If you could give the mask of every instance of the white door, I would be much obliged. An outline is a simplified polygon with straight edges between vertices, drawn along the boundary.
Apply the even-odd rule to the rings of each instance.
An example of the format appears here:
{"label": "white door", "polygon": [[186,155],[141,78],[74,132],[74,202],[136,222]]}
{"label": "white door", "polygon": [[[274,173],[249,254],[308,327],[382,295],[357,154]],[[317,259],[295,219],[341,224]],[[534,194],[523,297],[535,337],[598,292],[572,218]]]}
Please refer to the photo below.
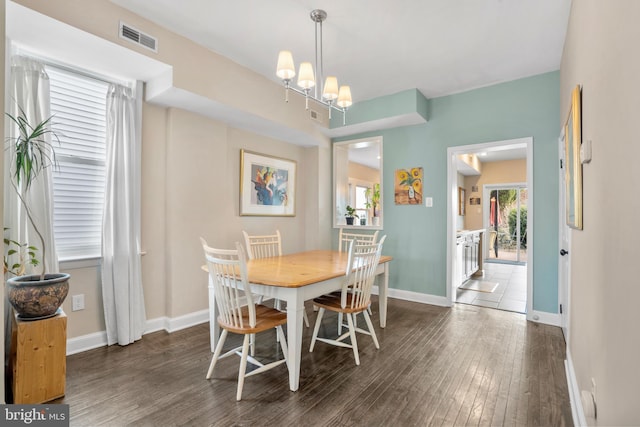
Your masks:
{"label": "white door", "polygon": [[561,325],[565,337],[565,341],[568,342],[569,336],[569,327],[568,320],[570,287],[569,289],[570,277],[570,254],[571,238],[570,229],[567,225],[566,218],[566,183],[565,170],[564,131],[559,138],[560,171],[559,184],[559,257],[558,273],[559,301],[559,311],[561,319]]}

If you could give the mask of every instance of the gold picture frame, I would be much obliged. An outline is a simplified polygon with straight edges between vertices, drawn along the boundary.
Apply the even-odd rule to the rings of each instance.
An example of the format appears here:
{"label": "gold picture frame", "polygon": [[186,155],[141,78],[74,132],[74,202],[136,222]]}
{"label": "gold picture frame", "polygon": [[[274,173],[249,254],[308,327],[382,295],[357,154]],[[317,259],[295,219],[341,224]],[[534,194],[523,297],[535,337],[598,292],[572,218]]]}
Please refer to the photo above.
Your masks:
{"label": "gold picture frame", "polygon": [[253,152],[242,149],[240,153],[241,160],[240,169],[240,201],[239,212],[241,216],[295,216],[296,190],[296,165],[295,161]]}
{"label": "gold picture frame", "polygon": [[466,191],[463,187],[458,187],[458,209],[459,207],[458,214],[460,216],[465,216],[465,205]]}
{"label": "gold picture frame", "polygon": [[565,139],[565,190],[566,222],[569,227],[580,230],[583,228],[582,205],[582,165],[580,157],[581,139],[581,92],[579,84],[573,90],[571,96],[571,105],[564,129]]}

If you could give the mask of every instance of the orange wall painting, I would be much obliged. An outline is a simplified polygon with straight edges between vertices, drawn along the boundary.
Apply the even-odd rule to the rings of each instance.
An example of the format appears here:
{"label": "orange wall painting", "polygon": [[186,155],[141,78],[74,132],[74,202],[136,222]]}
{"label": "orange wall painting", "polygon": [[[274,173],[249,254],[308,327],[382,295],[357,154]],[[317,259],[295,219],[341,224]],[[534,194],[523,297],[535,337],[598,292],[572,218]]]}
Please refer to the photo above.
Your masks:
{"label": "orange wall painting", "polygon": [[409,169],[397,169],[395,175],[394,194],[395,192],[395,204],[400,205],[404,205],[408,204],[413,205],[418,205],[422,204],[423,190],[423,167],[414,167]]}

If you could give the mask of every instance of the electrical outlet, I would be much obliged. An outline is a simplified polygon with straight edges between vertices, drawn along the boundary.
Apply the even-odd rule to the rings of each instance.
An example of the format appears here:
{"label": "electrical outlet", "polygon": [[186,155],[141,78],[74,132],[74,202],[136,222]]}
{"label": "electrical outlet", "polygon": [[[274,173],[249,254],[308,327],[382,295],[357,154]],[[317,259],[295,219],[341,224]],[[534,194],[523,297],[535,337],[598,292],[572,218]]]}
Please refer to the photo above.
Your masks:
{"label": "electrical outlet", "polygon": [[76,311],[83,310],[85,307],[84,294],[80,294],[72,296],[72,311]]}

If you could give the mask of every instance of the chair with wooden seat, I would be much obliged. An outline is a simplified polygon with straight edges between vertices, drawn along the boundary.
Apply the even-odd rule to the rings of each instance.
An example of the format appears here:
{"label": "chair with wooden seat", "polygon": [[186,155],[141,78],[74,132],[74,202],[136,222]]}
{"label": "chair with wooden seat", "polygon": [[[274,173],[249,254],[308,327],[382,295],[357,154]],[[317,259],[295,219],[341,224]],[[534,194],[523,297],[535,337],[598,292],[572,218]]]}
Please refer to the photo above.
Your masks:
{"label": "chair with wooden seat", "polygon": [[[315,324],[309,351],[313,351],[316,341],[320,341],[337,346],[351,348],[353,351],[356,365],[360,365],[356,335],[356,332],[370,335],[377,349],[379,349],[379,344],[367,309],[370,304],[370,298],[374,280],[376,268],[379,262],[385,235],[380,243],[356,245],[353,240],[349,243],[347,268],[341,291],[315,298],[313,302],[319,309]],[[323,316],[326,310],[345,315],[347,319],[348,331],[335,339],[331,339],[318,336]],[[368,330],[358,328],[355,317],[359,313],[363,313]],[[350,337],[350,343],[345,342],[346,337]]]}
{"label": "chair with wooden seat", "polygon": [[[287,363],[287,346],[282,327],[287,321],[287,315],[275,309],[255,303],[255,297],[252,293],[250,284],[247,279],[246,255],[242,246],[237,242],[235,250],[216,249],[209,246],[205,240],[201,238],[210,277],[213,284],[216,303],[218,310],[218,323],[222,330],[206,375],[206,379],[210,379],[218,360],[236,354],[240,355],[241,359],[238,376],[238,385],[236,399],[240,401],[245,378],[271,369],[283,363]],[[250,336],[273,328],[277,331],[283,358],[270,363],[264,364],[249,355]],[[243,346],[232,349],[221,355],[222,348],[229,332],[244,335]],[[248,362],[259,367],[249,373],[246,368]]]}
{"label": "chair with wooden seat", "polygon": [[[242,230],[249,259],[258,259],[270,257],[282,256],[281,237],[279,230],[276,230],[276,234],[270,235],[249,235],[246,231]],[[303,318],[307,327],[309,327],[309,321],[306,312],[303,312]],[[277,299],[274,303],[274,307],[281,310],[281,302]]]}
{"label": "chair with wooden seat", "polygon": [[[368,244],[375,243],[378,235],[378,231],[376,231],[372,234],[360,233],[346,232],[340,227],[339,234],[339,240],[338,249],[340,253],[347,250],[351,241],[355,241],[355,244]],[[338,317],[338,332],[339,336],[342,332],[343,322],[343,317],[341,312]],[[371,314],[371,310],[369,308],[367,313]]]}
{"label": "chair with wooden seat", "polygon": [[378,231],[376,231],[372,234],[359,233],[347,232],[340,228],[339,233],[339,240],[338,249],[340,253],[348,249],[349,243],[351,240],[355,240],[359,244],[368,244],[375,243],[378,235]]}

